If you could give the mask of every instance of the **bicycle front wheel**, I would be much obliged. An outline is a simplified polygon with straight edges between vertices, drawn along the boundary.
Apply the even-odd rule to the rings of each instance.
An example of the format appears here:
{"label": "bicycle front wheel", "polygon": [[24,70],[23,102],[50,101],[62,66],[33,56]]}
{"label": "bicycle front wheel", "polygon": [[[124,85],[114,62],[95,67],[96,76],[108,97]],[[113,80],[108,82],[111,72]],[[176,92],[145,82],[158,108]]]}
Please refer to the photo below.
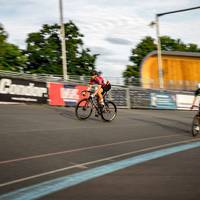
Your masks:
{"label": "bicycle front wheel", "polygon": [[192,134],[194,137],[198,135],[200,131],[200,116],[199,115],[195,115],[193,119],[192,126]]}
{"label": "bicycle front wheel", "polygon": [[92,113],[93,107],[91,101],[88,99],[82,99],[77,105],[75,109],[76,117],[79,119],[84,120],[90,117],[91,113]]}
{"label": "bicycle front wheel", "polygon": [[109,122],[110,121],[114,120],[115,116],[116,118],[117,112],[117,108],[115,104],[113,102],[109,101],[107,102],[105,102],[105,104],[103,108],[102,107],[101,115],[102,119]]}

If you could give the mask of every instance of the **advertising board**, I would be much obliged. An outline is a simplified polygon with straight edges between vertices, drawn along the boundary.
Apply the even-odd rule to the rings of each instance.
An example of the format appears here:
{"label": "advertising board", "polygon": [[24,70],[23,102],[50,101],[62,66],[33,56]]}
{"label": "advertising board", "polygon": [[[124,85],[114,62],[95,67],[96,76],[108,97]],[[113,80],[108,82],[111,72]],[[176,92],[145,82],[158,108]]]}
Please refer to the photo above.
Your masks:
{"label": "advertising board", "polygon": [[46,83],[42,82],[35,81],[16,78],[0,77],[0,101],[5,102],[21,102],[40,103],[47,103],[48,95],[48,91]]}

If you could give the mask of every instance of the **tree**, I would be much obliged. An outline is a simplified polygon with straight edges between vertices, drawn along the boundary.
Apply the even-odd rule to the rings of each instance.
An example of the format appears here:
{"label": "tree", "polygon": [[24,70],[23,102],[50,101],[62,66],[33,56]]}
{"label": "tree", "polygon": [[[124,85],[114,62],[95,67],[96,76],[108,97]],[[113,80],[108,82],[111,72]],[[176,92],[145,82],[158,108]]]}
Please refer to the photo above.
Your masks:
{"label": "tree", "polygon": [[4,42],[5,42],[8,37],[8,35],[5,31],[2,24],[0,24],[0,44]]}
{"label": "tree", "polygon": [[[29,60],[26,70],[27,71],[34,73],[62,74],[62,67],[61,50],[60,31],[60,27],[58,24],[50,25],[45,24],[39,32],[34,33],[30,33],[26,41],[27,45],[27,50],[26,52],[28,56]],[[92,55],[89,49],[84,49],[82,40],[83,36],[79,31],[78,27],[71,21],[64,25],[65,27],[66,52],[68,73],[76,75],[88,75],[95,67],[96,55]]]}
{"label": "tree", "polygon": [[133,64],[134,65],[128,65],[126,69],[123,73],[123,77],[125,78],[125,83],[127,84],[130,82],[135,81],[138,83],[137,79],[139,78],[139,67],[141,62],[146,55],[150,52],[156,49],[156,44],[154,43],[154,39],[151,37],[148,36],[141,40],[141,42],[136,45],[136,48],[132,49],[131,54],[132,52],[132,54],[129,59]]}
{"label": "tree", "polygon": [[[139,42],[136,46],[136,48],[132,49],[131,54],[132,52],[132,54],[129,59],[133,64],[132,65],[128,65],[126,69],[123,73],[123,77],[125,78],[125,83],[128,83],[128,80],[132,77],[139,78],[140,73],[139,72],[139,65],[140,67],[142,61],[147,54],[157,49],[157,46],[154,39],[152,37],[148,36],[147,36]],[[179,39],[174,39],[168,36],[162,36],[160,37],[161,45],[161,49],[165,51],[177,51],[196,52],[200,52],[200,48],[195,44],[185,44]]]}
{"label": "tree", "polygon": [[132,49],[132,55],[130,57],[130,61],[133,62],[134,65],[139,66],[144,57],[150,52],[156,49],[156,44],[154,43],[154,39],[148,36],[141,40],[141,42],[135,47],[137,48]]}
{"label": "tree", "polygon": [[161,49],[165,51],[186,51],[187,49],[187,45],[185,44],[179,39],[176,40],[171,38],[168,36],[162,36],[161,38],[160,36],[161,45]]}
{"label": "tree", "polygon": [[187,46],[187,51],[190,52],[200,52],[200,47],[199,49],[197,44],[189,43]]}
{"label": "tree", "polygon": [[16,45],[11,44],[7,42],[8,36],[8,35],[1,24],[0,25],[0,70],[20,71],[24,69],[27,59],[27,58],[23,53],[23,51],[19,49]]}
{"label": "tree", "polygon": [[94,70],[95,63],[97,55],[92,55],[90,50],[88,48],[86,49],[82,49],[80,53],[80,57],[78,58],[77,63],[78,68],[73,68],[77,71],[72,72],[72,74],[82,75],[82,74],[86,75],[90,75],[90,73],[93,69]]}

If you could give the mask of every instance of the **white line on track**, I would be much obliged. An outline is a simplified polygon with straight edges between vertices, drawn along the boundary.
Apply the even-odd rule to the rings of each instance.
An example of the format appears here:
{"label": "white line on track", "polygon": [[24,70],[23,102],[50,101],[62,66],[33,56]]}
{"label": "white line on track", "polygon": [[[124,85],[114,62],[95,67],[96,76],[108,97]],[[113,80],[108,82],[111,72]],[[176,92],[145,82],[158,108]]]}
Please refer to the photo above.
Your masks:
{"label": "white line on track", "polygon": [[[82,126],[79,126],[75,127],[64,127],[62,128],[58,127],[60,128],[46,129],[35,129],[23,130],[19,130],[7,131],[4,133],[0,133],[3,134],[22,133],[39,132],[47,132],[45,133],[41,133],[44,134],[55,133],[55,131],[73,130],[82,129],[93,129],[91,130],[102,128],[102,126],[85,126],[87,127]],[[117,125],[107,125],[103,127],[105,128],[111,128],[111,129],[115,128],[132,127],[133,127],[133,124],[127,124],[125,125],[119,125],[121,126]],[[134,127],[140,125],[135,125],[134,123]]]}
{"label": "white line on track", "polygon": [[132,143],[137,142],[151,140],[165,138],[173,137],[177,136],[181,136],[177,134],[173,135],[167,136],[158,136],[146,138],[138,139],[129,140],[118,142],[105,144],[93,146],[86,147],[74,149],[63,151],[56,152],[44,154],[42,154],[26,157],[19,158],[15,159],[0,161],[0,165],[11,163],[13,163],[23,161],[36,159],[41,158],[53,156],[65,154],[76,152],[88,150],[100,148],[105,147],[117,145],[128,143]]}
{"label": "white line on track", "polygon": [[80,168],[80,166],[86,166],[99,163],[106,161],[110,161],[110,160],[119,158],[133,154],[140,153],[147,151],[149,151],[153,150],[167,147],[181,144],[193,142],[198,141],[200,141],[200,139],[191,139],[189,140],[185,140],[177,142],[165,144],[142,149],[121,154],[104,158],[102,159],[92,161],[84,163],[82,163],[67,167],[51,171],[39,174],[38,174],[31,176],[19,179],[18,179],[8,182],[0,184],[0,187],[2,187],[17,183],[18,183],[29,180],[37,178],[44,176],[53,174],[64,171],[75,168]]}

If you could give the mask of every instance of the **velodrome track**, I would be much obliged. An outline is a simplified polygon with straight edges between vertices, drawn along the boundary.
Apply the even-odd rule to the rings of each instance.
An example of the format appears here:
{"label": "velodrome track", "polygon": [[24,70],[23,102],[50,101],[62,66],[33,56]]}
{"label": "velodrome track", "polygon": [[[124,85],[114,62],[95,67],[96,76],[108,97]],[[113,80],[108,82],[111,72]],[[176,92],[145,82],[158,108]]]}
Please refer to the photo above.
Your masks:
{"label": "velodrome track", "polygon": [[195,112],[189,111],[147,110],[119,110],[117,118],[113,122],[109,123],[104,122],[99,118],[92,117],[85,121],[80,121],[76,119],[73,108],[67,108],[32,105],[0,105],[0,200],[11,199],[27,200],[31,199],[58,200],[159,200],[198,200],[200,197],[200,137],[194,138],[191,135],[190,130],[192,118]]}

